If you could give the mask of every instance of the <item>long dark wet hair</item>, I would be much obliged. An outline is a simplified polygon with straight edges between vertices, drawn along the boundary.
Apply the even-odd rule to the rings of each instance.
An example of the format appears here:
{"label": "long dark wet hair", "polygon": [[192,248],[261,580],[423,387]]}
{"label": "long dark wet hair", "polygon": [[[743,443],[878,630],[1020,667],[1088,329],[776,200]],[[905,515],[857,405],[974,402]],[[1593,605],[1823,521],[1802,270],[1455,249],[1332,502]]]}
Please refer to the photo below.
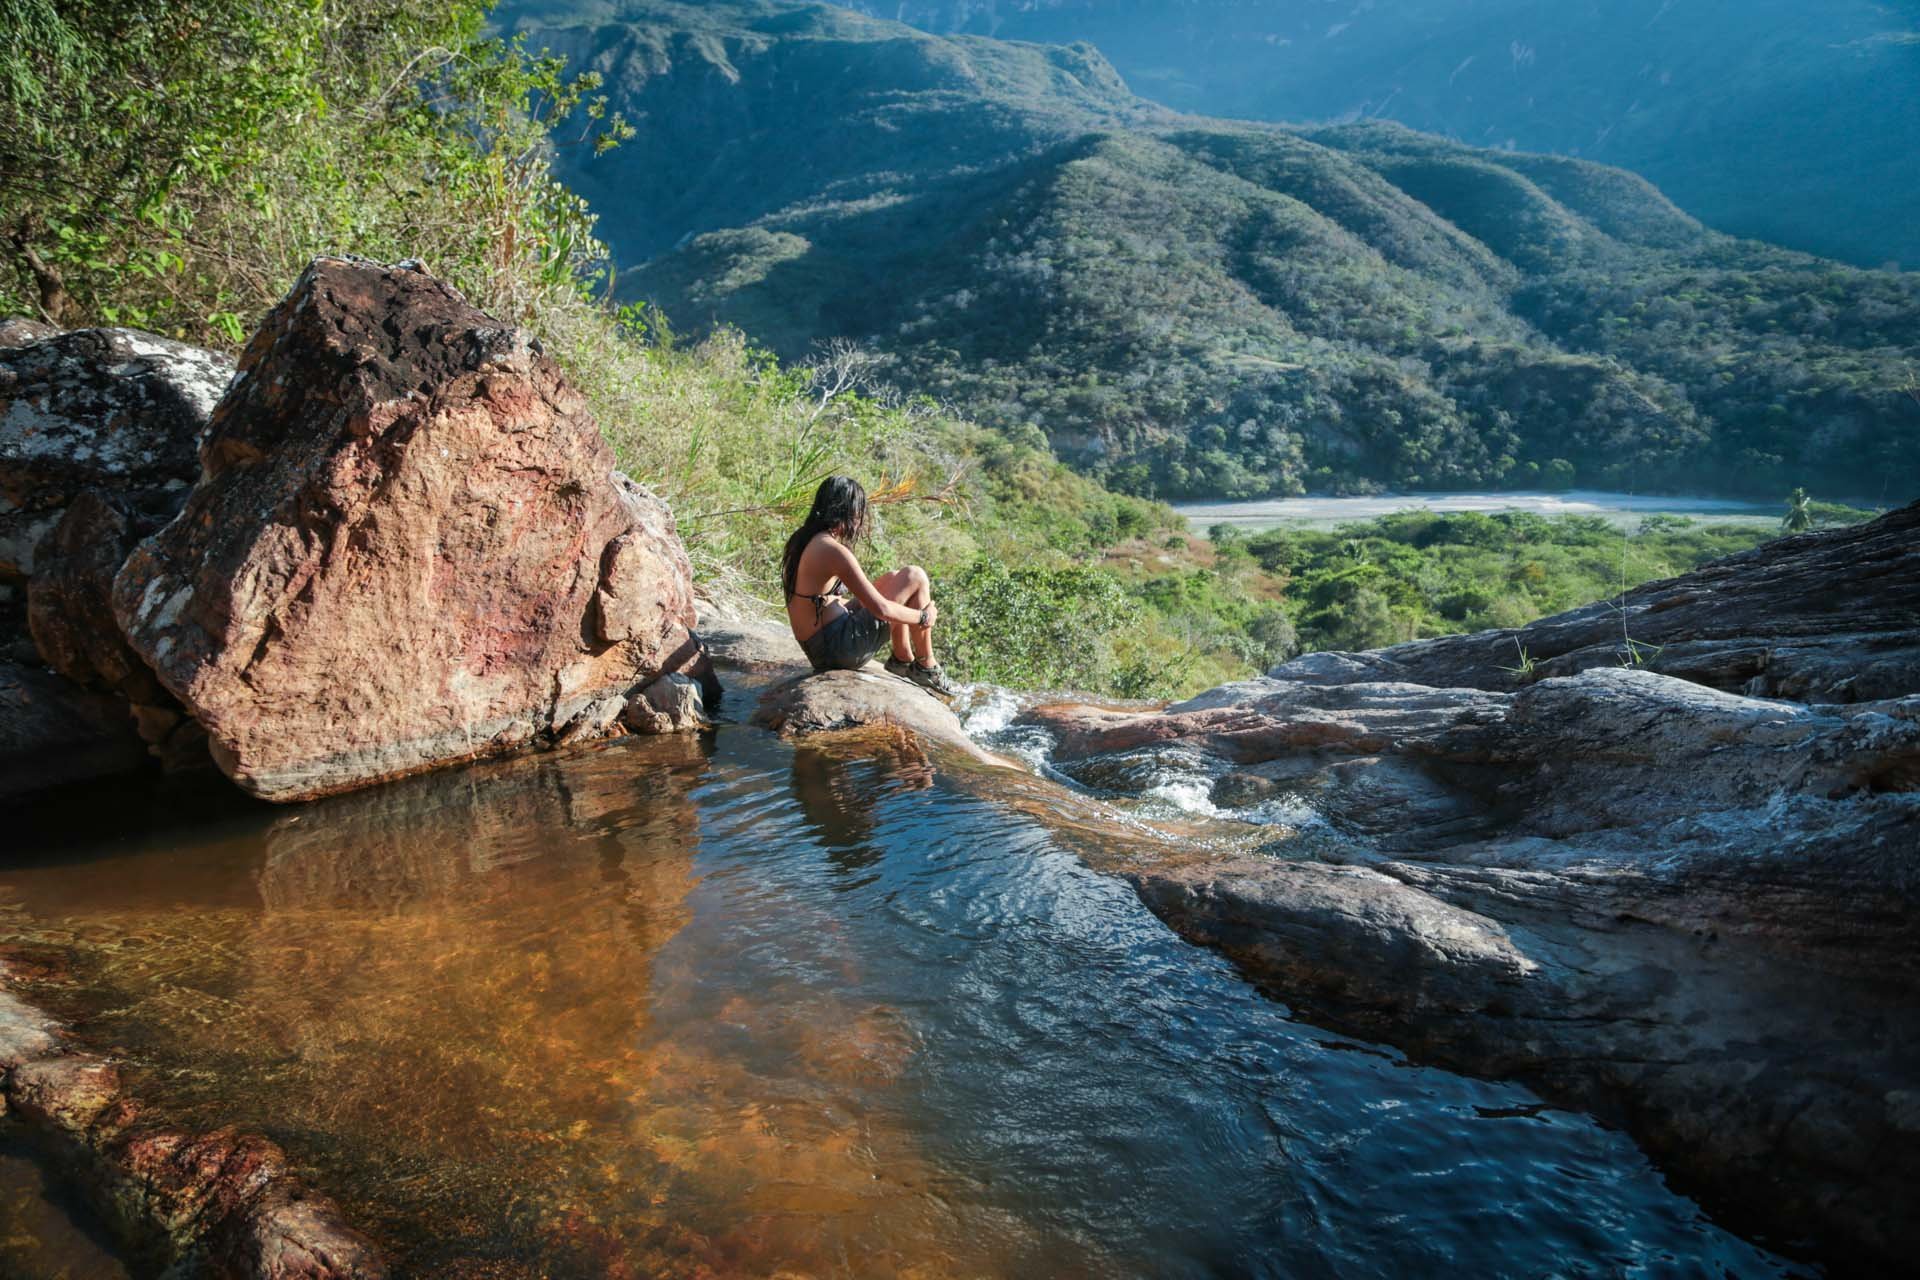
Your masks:
{"label": "long dark wet hair", "polygon": [[814,537],[821,533],[829,533],[849,545],[866,534],[868,519],[868,505],[865,491],[857,481],[847,476],[830,476],[818,486],[807,518],[786,542],[781,561],[784,590],[789,598],[796,594],[797,578],[801,556]]}

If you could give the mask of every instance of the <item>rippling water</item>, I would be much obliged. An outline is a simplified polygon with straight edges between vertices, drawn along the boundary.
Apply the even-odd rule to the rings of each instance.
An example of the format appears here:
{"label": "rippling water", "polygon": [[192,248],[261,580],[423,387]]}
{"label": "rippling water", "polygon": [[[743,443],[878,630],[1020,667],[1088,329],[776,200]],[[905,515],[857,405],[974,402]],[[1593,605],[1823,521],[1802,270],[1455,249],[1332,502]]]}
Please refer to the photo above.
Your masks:
{"label": "rippling water", "polygon": [[272,1135],[416,1276],[1285,1276],[1778,1274],[1778,1261],[1718,1229],[1667,1187],[1628,1140],[1573,1115],[1539,1109],[1527,1091],[1411,1066],[1397,1055],[1292,1021],[1214,955],[1177,941],[1103,865],[1154,854],[1137,829],[1053,810],[1049,784],[938,771],[906,740],[859,759],[728,725],[701,739],[650,740],[437,776],[289,811],[212,798],[181,814],[48,808],[28,816],[27,852],[0,871],[0,939],[53,973],[32,995],[80,1021],[89,1040],[126,1056],[139,1089],[181,1119],[249,1124]]}

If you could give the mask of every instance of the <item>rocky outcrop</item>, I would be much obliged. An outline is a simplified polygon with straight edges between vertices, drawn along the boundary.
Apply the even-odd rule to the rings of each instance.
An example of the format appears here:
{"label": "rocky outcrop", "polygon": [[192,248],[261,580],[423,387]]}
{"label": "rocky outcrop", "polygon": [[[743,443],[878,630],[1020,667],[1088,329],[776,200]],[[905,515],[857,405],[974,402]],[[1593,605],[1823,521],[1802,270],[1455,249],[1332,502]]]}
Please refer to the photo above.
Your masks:
{"label": "rocky outcrop", "polygon": [[34,574],[36,546],[77,496],[90,489],[105,493],[145,531],[158,527],[176,513],[199,469],[198,446],[212,410],[228,384],[234,366],[222,356],[126,328],[64,332],[0,351],[0,581],[21,589]]}
{"label": "rocky outcrop", "polygon": [[207,731],[216,763],[250,793],[281,801],[321,796],[451,763],[617,733],[631,696],[663,673],[707,674],[692,625],[691,571],[664,504],[614,471],[612,456],[577,394],[530,335],[498,325],[420,268],[324,258],[315,262],[252,338],[200,449],[202,475],[179,518],[136,549],[116,576],[113,611],[132,647]]}
{"label": "rocky outcrop", "polygon": [[0,1109],[28,1132],[39,1146],[68,1169],[130,1247],[169,1266],[168,1274],[207,1274],[239,1280],[381,1280],[387,1269],[373,1243],[345,1223],[334,1203],[309,1189],[291,1170],[285,1152],[266,1138],[227,1128],[200,1134],[166,1124],[129,1093],[115,1061],[74,1047],[65,1029],[0,984]]}
{"label": "rocky outcrop", "polygon": [[1920,505],[1916,502],[1866,524],[1785,538],[1672,579],[1644,584],[1618,597],[1541,619],[1525,627],[1411,642],[1362,655],[1311,654],[1274,670],[1275,677],[1343,684],[1359,679],[1404,681],[1436,687],[1510,689],[1520,682],[1514,668],[1533,663],[1531,679],[1564,675],[1625,662],[1733,692],[1814,702],[1870,701],[1920,688]]}
{"label": "rocky outcrop", "polygon": [[857,671],[812,672],[785,621],[760,616],[748,601],[730,598],[704,601],[700,622],[702,638],[716,661],[738,685],[760,685],[753,722],[791,739],[871,729],[901,730],[985,764],[1002,765],[1009,763],[983,750],[965,731],[957,715],[943,702],[907,681],[887,673],[877,661]]}
{"label": "rocky outcrop", "polygon": [[0,327],[0,649],[0,724],[8,759],[17,759],[0,790],[18,791],[140,767],[145,753],[128,747],[144,739],[170,767],[206,760],[197,730],[122,640],[110,608],[111,581],[130,546],[173,517],[199,471],[198,442],[233,369],[226,358],[147,334],[118,329],[60,332],[37,322],[13,320]]}
{"label": "rocky outcrop", "polygon": [[[1920,612],[1897,612],[1919,581],[1908,510],[1860,529],[1783,541],[1628,597],[1635,637],[1654,629],[1701,681],[1605,662],[1579,644],[1588,610],[1536,625],[1542,649],[1564,655],[1570,674],[1501,686],[1484,665],[1513,662],[1506,632],[1348,655],[1313,655],[1158,712],[1051,706],[1029,717],[1053,732],[1056,766],[1107,792],[1143,791],[1174,772],[1209,782],[1214,803],[1251,821],[1278,814],[1293,825],[1257,855],[1204,856],[1180,849],[1130,872],[1143,898],[1181,934],[1230,953],[1275,994],[1317,1016],[1467,1072],[1526,1079],[1550,1098],[1624,1124],[1689,1187],[1735,1221],[1842,1266],[1880,1267],[1920,1244],[1920,680],[1902,674]],[[1819,689],[1832,698],[1800,701],[1725,691],[1730,683]],[[1746,585],[1764,593],[1764,608],[1738,598]],[[1782,576],[1809,596],[1779,595]],[[1666,622],[1691,617],[1706,636]]]}

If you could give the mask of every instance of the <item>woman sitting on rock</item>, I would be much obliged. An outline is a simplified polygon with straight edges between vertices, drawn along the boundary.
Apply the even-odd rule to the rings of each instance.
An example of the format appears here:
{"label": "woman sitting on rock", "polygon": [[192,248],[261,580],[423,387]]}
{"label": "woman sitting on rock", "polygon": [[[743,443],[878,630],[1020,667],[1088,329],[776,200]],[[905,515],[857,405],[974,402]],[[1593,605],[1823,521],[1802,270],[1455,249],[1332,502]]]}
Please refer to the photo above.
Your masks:
{"label": "woman sitting on rock", "polygon": [[930,634],[938,616],[927,573],[917,564],[895,569],[869,581],[851,548],[867,532],[868,504],[863,488],[851,478],[834,475],[820,484],[806,520],[787,541],[782,558],[782,575],[792,632],[816,671],[860,669],[891,640],[891,655],[884,668],[944,699],[957,693],[934,658]]}

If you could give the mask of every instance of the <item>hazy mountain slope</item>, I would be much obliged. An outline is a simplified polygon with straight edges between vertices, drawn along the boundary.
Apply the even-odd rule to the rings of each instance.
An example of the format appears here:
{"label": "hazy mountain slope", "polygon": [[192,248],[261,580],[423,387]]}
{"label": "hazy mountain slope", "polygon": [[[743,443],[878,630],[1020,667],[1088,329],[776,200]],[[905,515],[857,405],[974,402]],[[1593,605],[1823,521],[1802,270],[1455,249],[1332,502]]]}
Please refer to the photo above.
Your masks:
{"label": "hazy mountain slope", "polygon": [[494,16],[509,31],[534,33],[535,43],[567,56],[570,69],[598,71],[638,131],[634,140],[602,158],[567,165],[569,182],[606,215],[601,227],[623,265],[646,260],[695,233],[744,224],[777,211],[849,209],[874,200],[895,200],[1001,164],[1083,131],[1165,113],[1133,96],[1108,64],[1091,49],[1030,46],[983,39],[941,39],[825,4],[563,2],[503,4]]}
{"label": "hazy mountain slope", "polygon": [[1089,41],[1110,58],[1138,93],[1177,109],[1264,120],[1319,121],[1386,118],[1469,142],[1584,157],[1643,173],[1691,212],[1719,229],[1867,264],[1920,262],[1920,50],[1920,6],[1909,0],[1415,0],[847,0],[854,7],[942,32],[963,31],[1045,42]]}
{"label": "hazy mountain slope", "polygon": [[1479,150],[1383,123],[1295,130],[1174,115],[1135,105],[1092,54],[971,39],[950,43],[824,5],[626,3],[619,23],[549,25],[513,11],[537,43],[584,50],[642,134],[631,151],[567,162],[627,256],[622,295],[660,301],[683,329],[730,321],[789,356],[828,336],[855,336],[891,355],[895,379],[1017,435],[1044,435],[1062,456],[1124,488],[1167,495],[1260,493],[1387,484],[1410,486],[1567,482],[1779,493],[1795,483],[1868,498],[1920,488],[1914,405],[1902,391],[1920,351],[1920,277],[1862,271],[1709,233],[1640,178],[1582,161]]}

